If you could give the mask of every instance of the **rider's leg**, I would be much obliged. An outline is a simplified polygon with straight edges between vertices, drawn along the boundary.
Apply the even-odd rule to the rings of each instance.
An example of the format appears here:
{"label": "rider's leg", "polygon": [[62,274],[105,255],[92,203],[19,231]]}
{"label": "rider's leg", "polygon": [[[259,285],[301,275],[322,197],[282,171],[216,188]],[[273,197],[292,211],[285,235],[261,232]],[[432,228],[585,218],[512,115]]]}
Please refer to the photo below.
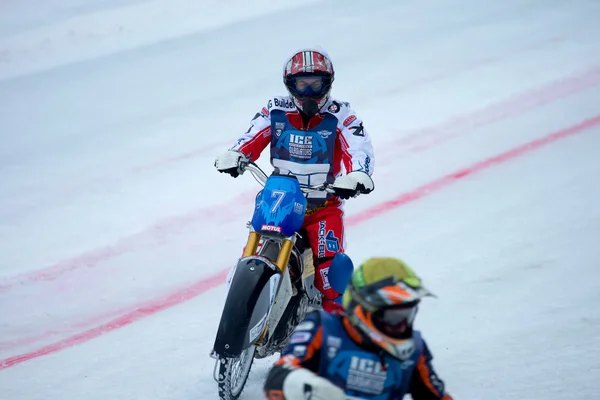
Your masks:
{"label": "rider's leg", "polygon": [[335,255],[344,251],[344,234],[343,213],[340,202],[336,202],[325,205],[325,207],[317,209],[307,215],[304,224],[308,239],[312,250],[315,267],[315,286],[323,295],[323,309],[327,311],[332,311],[339,310],[339,305],[334,301],[340,296],[340,292],[336,291],[329,282],[328,275]]}

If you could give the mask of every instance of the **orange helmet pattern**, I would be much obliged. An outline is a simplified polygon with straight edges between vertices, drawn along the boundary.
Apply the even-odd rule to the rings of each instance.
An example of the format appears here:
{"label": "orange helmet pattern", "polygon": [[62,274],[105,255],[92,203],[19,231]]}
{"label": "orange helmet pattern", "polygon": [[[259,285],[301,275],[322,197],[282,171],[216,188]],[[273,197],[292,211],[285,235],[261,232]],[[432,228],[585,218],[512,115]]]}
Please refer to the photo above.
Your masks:
{"label": "orange helmet pattern", "polygon": [[434,296],[422,284],[421,279],[401,260],[394,258],[371,258],[358,267],[354,272],[348,287],[343,296],[342,302],[350,323],[367,339],[396,358],[403,360],[409,358],[415,350],[412,332],[412,327],[420,301],[424,296]]}

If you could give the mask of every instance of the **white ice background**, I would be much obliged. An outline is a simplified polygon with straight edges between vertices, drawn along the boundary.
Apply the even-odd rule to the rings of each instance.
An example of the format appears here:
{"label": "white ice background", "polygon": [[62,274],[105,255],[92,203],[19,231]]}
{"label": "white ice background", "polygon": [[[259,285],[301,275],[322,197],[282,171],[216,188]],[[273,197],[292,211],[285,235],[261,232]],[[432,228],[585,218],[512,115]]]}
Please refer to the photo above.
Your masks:
{"label": "white ice background", "polygon": [[[136,310],[163,304],[162,299],[226,270],[236,261],[245,240],[257,185],[248,175],[234,180],[213,169],[214,157],[229,147],[271,95],[285,94],[280,74],[283,61],[297,47],[321,45],[329,51],[337,71],[333,96],[351,102],[371,135],[376,153],[375,192],[346,203],[347,218],[453,172],[599,115],[600,107],[600,3],[589,0],[458,0],[400,1],[138,0],[10,0],[0,3],[0,360],[13,359],[88,331]],[[369,256],[398,256],[409,262],[439,298],[423,302],[417,321],[434,354],[436,368],[456,399],[593,400],[600,396],[600,124],[591,124],[584,130],[472,174],[347,228],[348,254],[358,263]],[[72,346],[0,369],[1,400],[216,399],[210,352],[226,291],[222,284],[184,302]],[[243,399],[258,399],[272,358],[255,362]]]}

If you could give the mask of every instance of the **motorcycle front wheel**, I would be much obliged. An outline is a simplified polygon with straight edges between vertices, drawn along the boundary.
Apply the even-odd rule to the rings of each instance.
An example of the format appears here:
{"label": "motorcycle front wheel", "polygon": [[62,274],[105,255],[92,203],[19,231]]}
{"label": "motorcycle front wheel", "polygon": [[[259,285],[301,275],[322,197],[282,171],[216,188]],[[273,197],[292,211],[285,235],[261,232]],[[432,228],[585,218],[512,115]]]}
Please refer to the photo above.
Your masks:
{"label": "motorcycle front wheel", "polygon": [[219,358],[219,365],[218,386],[219,392],[219,398],[222,400],[237,400],[242,392],[250,372],[254,357],[256,346],[252,345],[244,350],[239,357],[233,358]]}

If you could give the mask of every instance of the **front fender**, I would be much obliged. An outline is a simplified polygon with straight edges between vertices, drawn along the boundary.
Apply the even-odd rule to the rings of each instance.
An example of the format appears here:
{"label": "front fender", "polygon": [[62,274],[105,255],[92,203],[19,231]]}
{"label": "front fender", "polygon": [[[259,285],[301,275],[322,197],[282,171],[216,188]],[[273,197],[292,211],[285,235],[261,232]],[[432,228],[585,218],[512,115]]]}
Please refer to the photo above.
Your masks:
{"label": "front fender", "polygon": [[234,272],[217,332],[214,346],[214,350],[219,356],[231,358],[238,356],[255,341],[260,337],[266,326],[269,313],[274,302],[279,286],[281,278],[281,273],[277,267],[266,258],[259,256],[248,256],[240,259]]}

